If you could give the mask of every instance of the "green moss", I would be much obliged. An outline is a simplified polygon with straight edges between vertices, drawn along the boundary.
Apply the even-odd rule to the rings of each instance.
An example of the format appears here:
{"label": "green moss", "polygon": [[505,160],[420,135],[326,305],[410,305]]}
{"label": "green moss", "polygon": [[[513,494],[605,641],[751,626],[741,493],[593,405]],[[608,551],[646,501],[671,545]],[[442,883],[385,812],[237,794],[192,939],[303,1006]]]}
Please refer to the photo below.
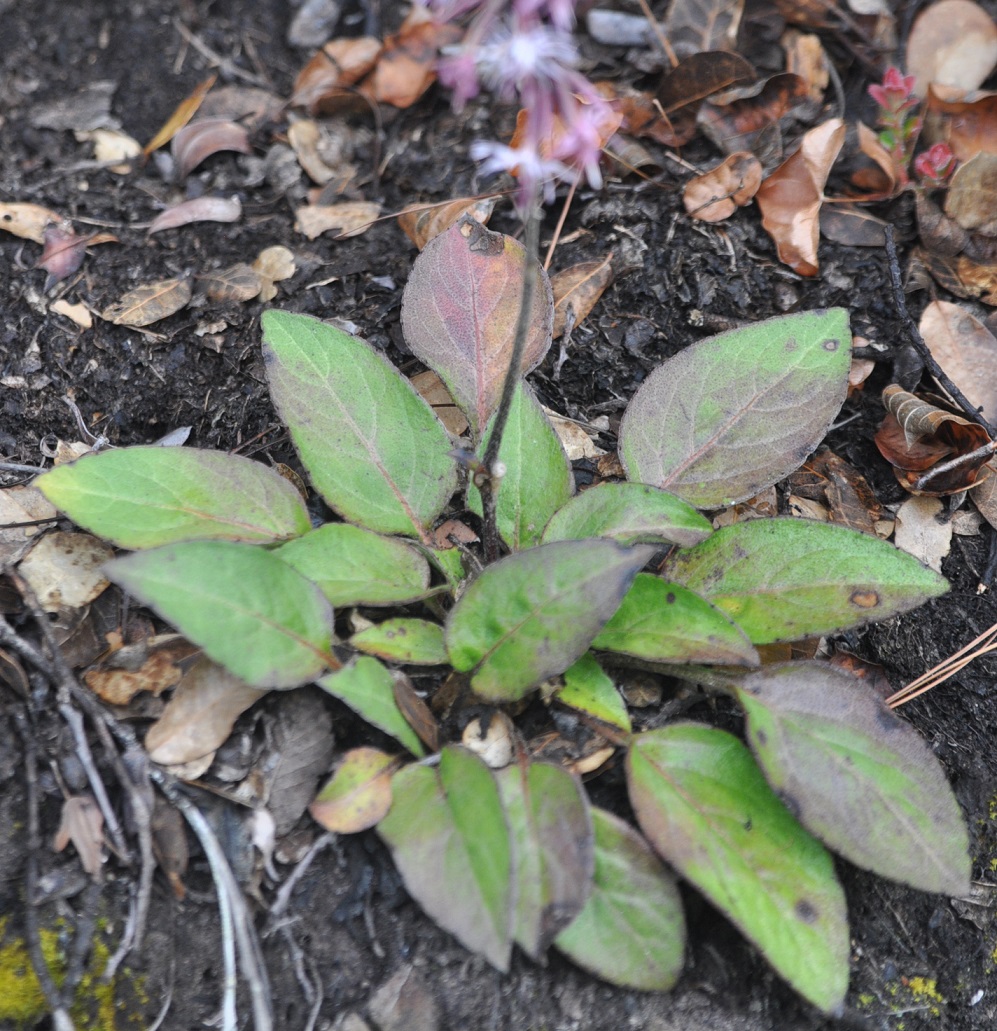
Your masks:
{"label": "green moss", "polygon": [[[76,991],[71,1011],[72,1020],[79,1031],[117,1031],[119,1011],[131,1023],[141,1026],[143,1016],[139,1013],[124,1014],[126,1007],[119,997],[126,985],[130,996],[140,1008],[146,1001],[142,978],[135,978],[125,967],[107,983],[102,978],[112,951],[98,933],[92,944],[89,963]],[[24,939],[7,936],[7,918],[0,918],[0,1026],[26,1031],[38,1024],[48,1013],[44,995],[32,966]],[[65,977],[66,959],[61,946],[61,934],[65,929],[65,921],[57,921],[55,927],[42,929],[39,936],[42,952],[54,982],[59,985]]]}

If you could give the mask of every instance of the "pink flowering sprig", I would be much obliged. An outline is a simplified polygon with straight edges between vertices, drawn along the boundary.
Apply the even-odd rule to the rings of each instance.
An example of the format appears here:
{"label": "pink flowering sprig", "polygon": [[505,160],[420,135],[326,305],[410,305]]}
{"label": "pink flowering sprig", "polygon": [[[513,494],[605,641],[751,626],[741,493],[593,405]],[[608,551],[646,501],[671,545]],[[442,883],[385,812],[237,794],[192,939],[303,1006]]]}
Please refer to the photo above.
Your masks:
{"label": "pink flowering sprig", "polygon": [[614,116],[609,104],[577,68],[578,54],[573,32],[575,0],[434,0],[432,6],[439,21],[468,16],[470,22],[462,44],[449,48],[438,68],[440,83],[451,89],[454,108],[458,111],[484,88],[505,103],[516,103],[525,116],[512,146],[496,141],[477,141],[470,152],[485,173],[509,172],[518,179],[517,206],[525,214],[539,196],[550,201],[557,181],[575,182],[583,175],[594,188],[601,185],[600,157],[606,128]]}
{"label": "pink flowering sprig", "polygon": [[868,92],[879,107],[877,123],[880,128],[879,141],[890,155],[898,187],[902,188],[909,183],[908,168],[923,123],[917,111],[919,100],[913,93],[915,77],[903,75],[896,67],[890,66],[886,71],[882,84],[869,85]]}

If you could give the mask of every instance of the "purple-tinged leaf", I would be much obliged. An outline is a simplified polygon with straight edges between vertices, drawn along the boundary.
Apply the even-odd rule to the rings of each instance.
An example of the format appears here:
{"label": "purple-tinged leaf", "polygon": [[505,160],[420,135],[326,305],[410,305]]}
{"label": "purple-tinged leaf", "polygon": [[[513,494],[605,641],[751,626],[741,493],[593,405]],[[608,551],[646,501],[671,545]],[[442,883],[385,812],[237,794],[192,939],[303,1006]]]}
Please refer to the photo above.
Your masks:
{"label": "purple-tinged leaf", "polygon": [[153,220],[148,230],[149,235],[195,222],[237,222],[243,212],[238,196],[233,196],[226,198],[205,196],[183,202],[165,210]]}
{"label": "purple-tinged leaf", "polygon": [[[415,355],[438,374],[470,422],[475,439],[479,438],[498,402],[511,355],[522,294],[525,254],[523,246],[508,236],[492,232],[467,216],[428,243],[416,260],[403,295],[402,326],[406,342]],[[540,362],[552,343],[553,300],[548,277],[538,263],[534,271],[535,285],[529,333],[519,373],[524,376]]]}
{"label": "purple-tinged leaf", "polygon": [[234,151],[246,154],[252,153],[248,132],[244,126],[226,119],[203,119],[184,126],[172,139],[171,151],[176,165],[176,173],[179,180],[185,179],[189,173],[208,157],[220,151]]}

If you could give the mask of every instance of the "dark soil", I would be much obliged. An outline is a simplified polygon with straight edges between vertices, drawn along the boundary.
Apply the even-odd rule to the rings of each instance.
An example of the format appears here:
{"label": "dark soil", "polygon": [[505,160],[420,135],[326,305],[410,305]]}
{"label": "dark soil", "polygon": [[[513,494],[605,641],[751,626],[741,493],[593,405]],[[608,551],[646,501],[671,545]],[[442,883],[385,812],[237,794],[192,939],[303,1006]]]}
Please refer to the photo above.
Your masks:
{"label": "dark soil", "polygon": [[[267,397],[260,358],[259,303],[191,306],[145,334],[98,320],[85,332],[48,309],[54,295],[101,310],[141,282],[225,267],[278,243],[294,251],[299,269],[273,303],[297,311],[346,320],[408,370],[415,364],[398,350],[400,297],[415,251],[391,219],[352,239],[308,241],[292,228],[304,181],[283,193],[261,175],[261,159],[284,124],[265,126],[254,135],[255,156],[216,155],[190,177],[186,190],[240,194],[245,214],[239,223],[192,225],[147,239],[140,227],[180,193],[150,166],[125,178],[87,166],[92,151],[69,131],[39,127],[39,113],[80,99],[89,83],[113,82],[111,113],[124,130],[144,143],[213,65],[179,33],[178,22],[214,51],[285,97],[306,54],[284,44],[292,9],[282,0],[93,0],[86,2],[0,0],[0,200],[37,203],[71,216],[80,230],[109,227],[122,242],[92,249],[79,275],[45,295],[36,246],[0,232],[0,451],[7,461],[39,465],[44,438],[80,438],[64,396],[73,395],[88,425],[117,445],[149,443],[178,426],[191,426],[190,445],[230,450],[250,442],[276,460],[294,460]],[[984,659],[902,711],[931,744],[948,772],[970,828],[977,897],[971,904],[915,892],[840,864],[852,923],[852,976],[845,1017],[826,1020],[785,986],[731,926],[691,892],[686,893],[690,938],[685,973],[672,993],[643,994],[598,983],[554,954],[545,969],[516,956],[509,976],[499,975],[436,928],[407,897],[374,834],[340,838],[317,854],[293,893],[281,930],[267,922],[276,889],[248,870],[280,1030],[305,1028],[313,1007],[302,981],[322,989],[316,1027],[358,1027],[380,986],[411,967],[414,978],[390,1028],[696,1031],[843,1028],[971,1031],[997,1022],[997,927],[992,920],[997,864],[997,702],[994,659]],[[851,402],[827,443],[868,477],[883,502],[900,500],[901,492],[870,440],[881,414],[876,397],[903,348],[883,252],[822,245],[820,277],[802,281],[780,264],[752,209],[717,227],[691,223],[681,211],[678,182],[665,174],[659,186],[619,180],[576,198],[556,258],[558,268],[614,250],[632,264],[575,334],[559,376],[555,350],[533,379],[544,404],[575,417],[608,414],[613,428],[636,385],[661,360],[690,342],[743,320],[758,320],[790,310],[841,305],[851,309],[854,333],[886,347],[870,385]],[[171,1001],[161,1028],[180,1031],[211,1025],[219,1011],[222,971],[218,914],[207,864],[195,847],[180,904],[157,873],[146,945],[118,977],[119,1027],[149,1026],[167,996]],[[385,110],[375,151],[356,154],[358,197],[380,201],[385,212],[477,191],[466,144],[474,137],[501,137],[510,118],[473,105],[457,120],[435,89],[408,111]],[[912,615],[850,635],[849,644],[900,687],[997,621],[997,602],[977,589],[990,546],[985,537],[959,538],[943,568],[953,591]],[[15,731],[15,715],[29,706],[11,687],[0,687],[0,913],[10,916],[7,938],[24,933],[28,811],[23,739]],[[56,856],[44,846],[35,857],[44,873],[69,885],[38,909],[43,926],[72,925],[89,906],[99,914],[100,935],[116,949],[135,887],[135,870],[111,859],[101,898],[88,902],[73,850]],[[42,841],[49,842],[59,820],[67,745],[51,695],[37,682],[30,706],[40,763]],[[288,699],[267,698],[236,728],[254,747]],[[850,98],[860,97],[869,76],[833,38],[829,41]],[[323,696],[339,747],[358,743],[363,729]],[[595,77],[620,73],[621,54],[592,51]],[[203,794],[196,798],[220,826],[230,805]],[[909,238],[910,214],[902,202],[883,212]],[[305,815],[294,834],[305,845],[318,834]],[[341,32],[361,31],[349,2]],[[500,214],[491,227],[515,233],[512,215]],[[396,24],[395,4],[382,4],[386,32]],[[0,580],[0,609],[19,616]],[[234,838],[232,855],[250,855],[244,840]],[[694,144],[689,157],[708,156],[705,144]]]}

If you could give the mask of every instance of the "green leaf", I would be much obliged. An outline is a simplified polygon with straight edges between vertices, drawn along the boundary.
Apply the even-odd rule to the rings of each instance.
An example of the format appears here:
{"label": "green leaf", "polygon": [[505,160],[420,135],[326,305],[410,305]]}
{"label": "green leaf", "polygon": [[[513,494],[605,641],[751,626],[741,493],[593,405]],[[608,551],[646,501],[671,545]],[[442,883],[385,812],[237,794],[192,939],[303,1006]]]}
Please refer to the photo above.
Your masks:
{"label": "green leaf", "polygon": [[958,895],[968,894],[970,873],[969,841],[962,813],[938,761],[922,737],[855,678],[824,663],[802,662],[772,666],[733,681],[734,691],[748,718],[748,740],[770,784],[800,821],[827,844],[855,864],[924,891]]}
{"label": "green leaf", "polygon": [[460,550],[454,547],[447,549],[426,549],[428,555],[435,566],[445,578],[453,593],[467,575]]}
{"label": "green leaf", "polygon": [[[506,468],[497,494],[497,521],[501,537],[513,551],[539,544],[545,526],[553,514],[567,502],[573,492],[573,477],[563,446],[528,385],[521,380],[516,389],[497,458]],[[480,516],[483,512],[480,492],[471,484],[467,493],[468,508]],[[494,419],[485,434],[485,442],[490,437]]]}
{"label": "green leaf", "polygon": [[586,653],[564,672],[564,686],[556,695],[557,701],[578,711],[585,712],[606,723],[630,733],[632,728],[628,710],[612,679],[605,673],[591,653]]}
{"label": "green leaf", "polygon": [[483,762],[465,749],[451,746],[442,750],[439,771],[415,764],[400,771],[392,780],[393,803],[387,817],[378,825],[378,832],[389,847],[408,891],[438,925],[451,933],[469,949],[484,956],[497,970],[508,971],[512,941],[514,901],[512,846],[506,818],[495,779]]}
{"label": "green leaf", "polygon": [[543,533],[543,542],[596,537],[609,537],[623,544],[660,543],[693,546],[711,534],[713,528],[709,521],[691,506],[673,494],[645,484],[621,482],[613,483],[606,482],[584,491],[567,502],[551,519]]}
{"label": "green leaf", "polygon": [[662,569],[662,575],[687,586],[727,613],[747,634],[754,644],[789,641],[893,617],[949,590],[947,580],[888,543],[841,526],[789,518],[744,521],[721,529],[696,547],[672,555]]}
{"label": "green leaf", "polygon": [[345,523],[328,523],[278,548],[273,553],[315,582],[334,606],[366,605],[388,605],[408,602],[424,597],[429,590],[430,570],[425,558],[409,544]]}
{"label": "green leaf", "polygon": [[516,892],[514,940],[535,960],[541,960],[552,940],[581,910],[591,890],[594,860],[592,823],[588,803],[577,779],[560,767],[542,763],[532,763],[525,767],[515,763],[495,773],[510,829],[513,845]]}
{"label": "green leaf", "polygon": [[848,931],[845,901],[828,852],[796,822],[769,787],[748,749],[731,734],[698,724],[680,723],[635,737],[626,761],[630,799],[642,830],[657,851],[731,919],[760,949],[768,961],[798,992],[827,1013],[842,1003],[848,982]]}
{"label": "green leaf", "polygon": [[444,643],[442,626],[431,622],[414,618],[396,617],[367,628],[352,636],[349,644],[361,651],[389,661],[418,665],[440,665],[447,663],[447,653]]}
{"label": "green leaf", "polygon": [[592,642],[593,648],[622,653],[653,662],[695,662],[746,665],[757,665],[760,659],[744,632],[725,615],[694,592],[651,574],[638,574],[617,611]]}
{"label": "green leaf", "polygon": [[290,538],[308,531],[311,525],[300,495],[285,478],[261,463],[220,452],[188,448],[148,446],[107,450],[49,470],[34,482],[45,496],[80,526],[124,549],[144,549],[183,540],[220,539],[261,543]]}
{"label": "green leaf", "polygon": [[394,681],[391,671],[374,658],[361,655],[342,668],[317,680],[319,686],[343,702],[369,723],[392,737],[416,757],[426,755],[423,744],[398,707],[394,693]]}
{"label": "green leaf", "polygon": [[332,608],[316,586],[271,553],[253,545],[219,541],[180,542],[116,559],[104,566],[106,575],[159,614],[222,666],[254,687],[292,688],[313,680],[331,661]]}
{"label": "green leaf", "polygon": [[486,568],[468,587],[450,612],[444,634],[452,665],[460,672],[474,671],[470,682],[474,691],[483,698],[499,701],[514,701],[548,677],[559,674],[585,652],[592,639],[616,609],[638,570],[654,553],[647,547],[629,549],[608,540],[557,542],[514,554]]}
{"label": "green leaf", "polygon": [[271,310],[263,313],[263,352],[273,401],[315,486],[329,504],[345,518],[379,532],[421,537],[456,489],[456,470],[450,438],[430,408],[406,379],[364,341],[309,316]]}
{"label": "green leaf", "polygon": [[676,883],[641,836],[621,819],[594,806],[591,811],[595,835],[595,868],[592,891],[581,913],[555,940],[556,947],[589,973],[617,985],[647,991],[666,991],[674,985],[682,968],[686,926]]}
{"label": "green leaf", "polygon": [[[522,244],[510,237],[487,230],[471,218],[463,218],[429,242],[415,260],[403,294],[401,324],[408,349],[437,373],[469,420],[472,436],[477,440],[497,406],[512,354],[523,291],[526,254]],[[552,341],[553,304],[549,279],[539,263],[534,263],[531,273],[535,279],[531,316],[519,373],[523,377],[542,360]]]}
{"label": "green leaf", "polygon": [[818,446],[846,397],[851,341],[847,311],[839,308],[778,317],[694,343],[651,372],[630,402],[620,427],[620,457],[629,480],[663,487],[699,508],[713,508],[747,499],[790,473]]}

